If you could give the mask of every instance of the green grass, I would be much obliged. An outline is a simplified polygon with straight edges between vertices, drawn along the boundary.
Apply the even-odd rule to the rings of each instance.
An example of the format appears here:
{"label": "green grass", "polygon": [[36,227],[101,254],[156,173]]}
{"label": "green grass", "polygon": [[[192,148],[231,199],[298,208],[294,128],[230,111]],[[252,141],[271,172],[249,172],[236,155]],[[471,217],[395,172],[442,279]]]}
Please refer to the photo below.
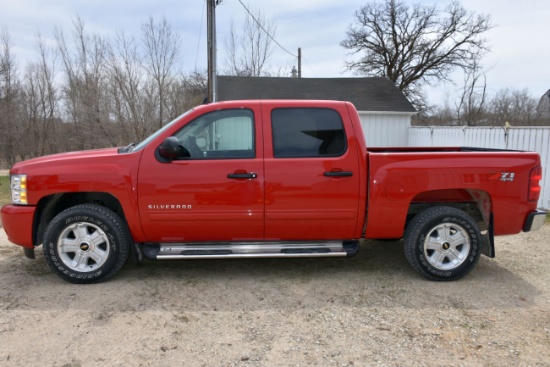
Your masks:
{"label": "green grass", "polygon": [[11,202],[10,192],[9,185],[9,176],[0,176],[0,207]]}

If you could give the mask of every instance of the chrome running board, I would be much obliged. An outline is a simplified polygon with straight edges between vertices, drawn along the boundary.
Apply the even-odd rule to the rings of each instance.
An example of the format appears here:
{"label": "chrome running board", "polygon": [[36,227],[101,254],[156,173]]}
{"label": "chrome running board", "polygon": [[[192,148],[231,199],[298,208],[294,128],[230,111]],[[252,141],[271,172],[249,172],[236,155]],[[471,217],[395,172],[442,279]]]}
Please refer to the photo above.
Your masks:
{"label": "chrome running board", "polygon": [[340,242],[320,242],[316,243],[306,242],[263,242],[215,243],[202,244],[198,243],[147,243],[143,245],[143,252],[146,258],[150,260],[172,260],[195,259],[217,259],[240,258],[282,258],[311,257],[325,257],[352,256],[356,254],[358,250],[358,241],[352,240]]}

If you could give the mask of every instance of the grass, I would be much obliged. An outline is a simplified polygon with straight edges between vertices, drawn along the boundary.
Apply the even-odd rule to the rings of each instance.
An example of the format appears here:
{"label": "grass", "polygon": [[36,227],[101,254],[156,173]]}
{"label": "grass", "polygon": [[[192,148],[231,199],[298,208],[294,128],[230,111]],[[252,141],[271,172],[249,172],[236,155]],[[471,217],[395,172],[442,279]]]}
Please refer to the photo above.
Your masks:
{"label": "grass", "polygon": [[0,176],[0,207],[11,202],[10,192],[9,185],[9,176]]}

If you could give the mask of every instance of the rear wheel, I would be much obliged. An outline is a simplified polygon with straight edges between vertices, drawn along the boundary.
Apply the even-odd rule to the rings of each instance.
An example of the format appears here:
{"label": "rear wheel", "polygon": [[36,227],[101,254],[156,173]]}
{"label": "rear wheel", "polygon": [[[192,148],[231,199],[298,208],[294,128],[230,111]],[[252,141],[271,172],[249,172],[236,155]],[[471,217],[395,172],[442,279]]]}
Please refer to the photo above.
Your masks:
{"label": "rear wheel", "polygon": [[51,221],[46,230],[43,242],[43,251],[50,268],[62,278],[73,283],[94,283],[103,281],[108,279],[118,272],[126,262],[129,253],[130,239],[124,223],[117,214],[106,208],[95,204],[81,204],[68,209],[59,214]]}
{"label": "rear wheel", "polygon": [[404,238],[404,250],[406,259],[415,270],[426,278],[439,281],[454,280],[461,278],[470,272],[479,260],[481,247],[481,234],[475,220],[463,211],[451,207],[441,206],[427,209],[416,216],[407,227]]}

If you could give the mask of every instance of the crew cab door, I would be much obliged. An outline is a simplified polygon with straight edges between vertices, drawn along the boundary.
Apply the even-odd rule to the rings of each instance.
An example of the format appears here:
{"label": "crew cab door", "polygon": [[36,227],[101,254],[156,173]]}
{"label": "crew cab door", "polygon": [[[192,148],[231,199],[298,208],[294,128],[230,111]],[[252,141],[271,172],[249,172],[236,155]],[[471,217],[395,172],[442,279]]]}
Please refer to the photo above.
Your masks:
{"label": "crew cab door", "polygon": [[149,242],[185,242],[263,240],[264,234],[264,183],[263,152],[259,107],[223,109],[209,112],[197,117],[173,134],[182,146],[183,155],[169,162],[159,160],[156,146],[143,153],[138,182],[139,209],[143,230]]}
{"label": "crew cab door", "polygon": [[332,108],[326,108],[312,103],[310,108],[302,104],[295,107],[279,107],[267,104],[262,105],[266,151],[265,163],[266,199],[266,227],[265,231],[267,240],[314,240],[355,238],[357,231],[360,189],[360,172],[357,146],[346,107],[344,103],[334,104]]}

